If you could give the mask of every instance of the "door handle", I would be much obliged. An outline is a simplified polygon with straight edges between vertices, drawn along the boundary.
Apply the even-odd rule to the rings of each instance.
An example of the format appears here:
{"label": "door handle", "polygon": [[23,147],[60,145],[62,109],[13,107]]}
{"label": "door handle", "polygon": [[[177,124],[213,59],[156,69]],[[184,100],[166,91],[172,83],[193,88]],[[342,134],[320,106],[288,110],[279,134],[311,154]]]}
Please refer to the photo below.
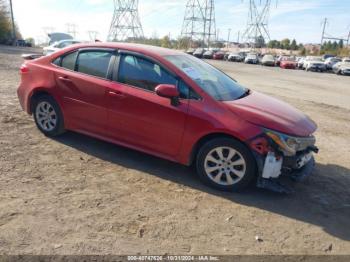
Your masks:
{"label": "door handle", "polygon": [[111,97],[115,97],[122,98],[126,96],[121,92],[119,91],[108,91],[108,95],[113,96]]}
{"label": "door handle", "polygon": [[66,82],[73,82],[67,77],[58,77],[59,80]]}

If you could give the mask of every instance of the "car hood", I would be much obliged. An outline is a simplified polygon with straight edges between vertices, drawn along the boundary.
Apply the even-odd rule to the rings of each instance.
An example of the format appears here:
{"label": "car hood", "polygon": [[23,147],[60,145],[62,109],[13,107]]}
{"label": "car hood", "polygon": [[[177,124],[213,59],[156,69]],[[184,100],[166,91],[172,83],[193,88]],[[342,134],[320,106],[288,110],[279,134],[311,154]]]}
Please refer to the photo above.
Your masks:
{"label": "car hood", "polygon": [[241,99],[223,102],[231,112],[243,118],[247,121],[260,126],[294,136],[306,137],[315,132],[317,125],[307,116],[297,109],[282,101],[255,91],[251,91],[249,95]]}

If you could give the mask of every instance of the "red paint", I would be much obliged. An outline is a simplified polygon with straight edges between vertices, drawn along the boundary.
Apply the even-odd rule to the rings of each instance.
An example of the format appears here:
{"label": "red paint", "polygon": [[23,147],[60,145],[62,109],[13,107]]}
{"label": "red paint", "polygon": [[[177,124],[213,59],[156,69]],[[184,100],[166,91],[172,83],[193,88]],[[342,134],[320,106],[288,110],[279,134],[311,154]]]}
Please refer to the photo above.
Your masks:
{"label": "red paint", "polygon": [[156,94],[162,97],[169,98],[178,97],[179,95],[179,91],[178,91],[176,86],[173,85],[169,85],[163,84],[161,85],[160,85],[155,88]]}
{"label": "red paint", "polygon": [[[264,127],[298,136],[307,136],[315,131],[316,125],[304,114],[285,103],[257,92],[252,92],[246,97],[235,101],[227,102],[217,101],[205,93],[189,77],[166,60],[163,56],[181,53],[172,50],[141,45],[121,43],[94,43],[92,44],[82,44],[69,47],[49,56],[25,62],[29,72],[21,75],[21,83],[18,89],[18,94],[21,105],[26,112],[31,113],[30,102],[34,93],[41,91],[47,92],[55,98],[63,112],[66,129],[90,135],[101,139],[145,152],[183,164],[189,164],[192,158],[192,153],[198,142],[207,135],[222,134],[234,137],[252,148],[250,141],[262,134]],[[194,100],[180,99],[178,105],[173,105],[168,98],[162,96],[172,97],[178,93],[173,87],[166,85],[158,86],[158,94],[128,85],[66,70],[56,66],[50,62],[67,52],[80,48],[89,47],[113,48],[140,53],[156,60],[174,73],[196,92],[201,96],[202,100]]]}

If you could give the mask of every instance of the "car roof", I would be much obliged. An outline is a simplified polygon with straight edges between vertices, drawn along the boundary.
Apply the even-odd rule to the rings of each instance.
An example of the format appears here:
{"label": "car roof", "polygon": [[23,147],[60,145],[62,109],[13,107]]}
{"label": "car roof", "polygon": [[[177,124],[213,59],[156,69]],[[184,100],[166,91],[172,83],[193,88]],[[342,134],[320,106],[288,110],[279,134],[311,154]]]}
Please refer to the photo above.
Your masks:
{"label": "car roof", "polygon": [[66,50],[62,53],[76,49],[85,48],[107,48],[118,49],[133,52],[135,52],[155,57],[161,57],[171,55],[186,55],[186,54],[182,52],[160,47],[148,45],[131,43],[109,42],[99,42],[95,43],[83,43],[75,44],[67,48],[66,48],[62,50]]}

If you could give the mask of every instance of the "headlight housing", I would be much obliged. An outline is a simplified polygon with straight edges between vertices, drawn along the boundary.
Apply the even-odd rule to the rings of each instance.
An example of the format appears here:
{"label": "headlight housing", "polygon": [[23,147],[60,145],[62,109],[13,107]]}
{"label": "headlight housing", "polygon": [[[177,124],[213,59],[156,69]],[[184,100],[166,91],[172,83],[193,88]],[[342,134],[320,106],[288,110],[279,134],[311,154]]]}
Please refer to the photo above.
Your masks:
{"label": "headlight housing", "polygon": [[279,147],[280,150],[287,156],[294,156],[298,151],[302,151],[310,147],[315,145],[316,140],[314,136],[304,137],[297,137],[288,135],[275,131],[267,129],[264,130],[264,131],[266,135],[272,139]]}

